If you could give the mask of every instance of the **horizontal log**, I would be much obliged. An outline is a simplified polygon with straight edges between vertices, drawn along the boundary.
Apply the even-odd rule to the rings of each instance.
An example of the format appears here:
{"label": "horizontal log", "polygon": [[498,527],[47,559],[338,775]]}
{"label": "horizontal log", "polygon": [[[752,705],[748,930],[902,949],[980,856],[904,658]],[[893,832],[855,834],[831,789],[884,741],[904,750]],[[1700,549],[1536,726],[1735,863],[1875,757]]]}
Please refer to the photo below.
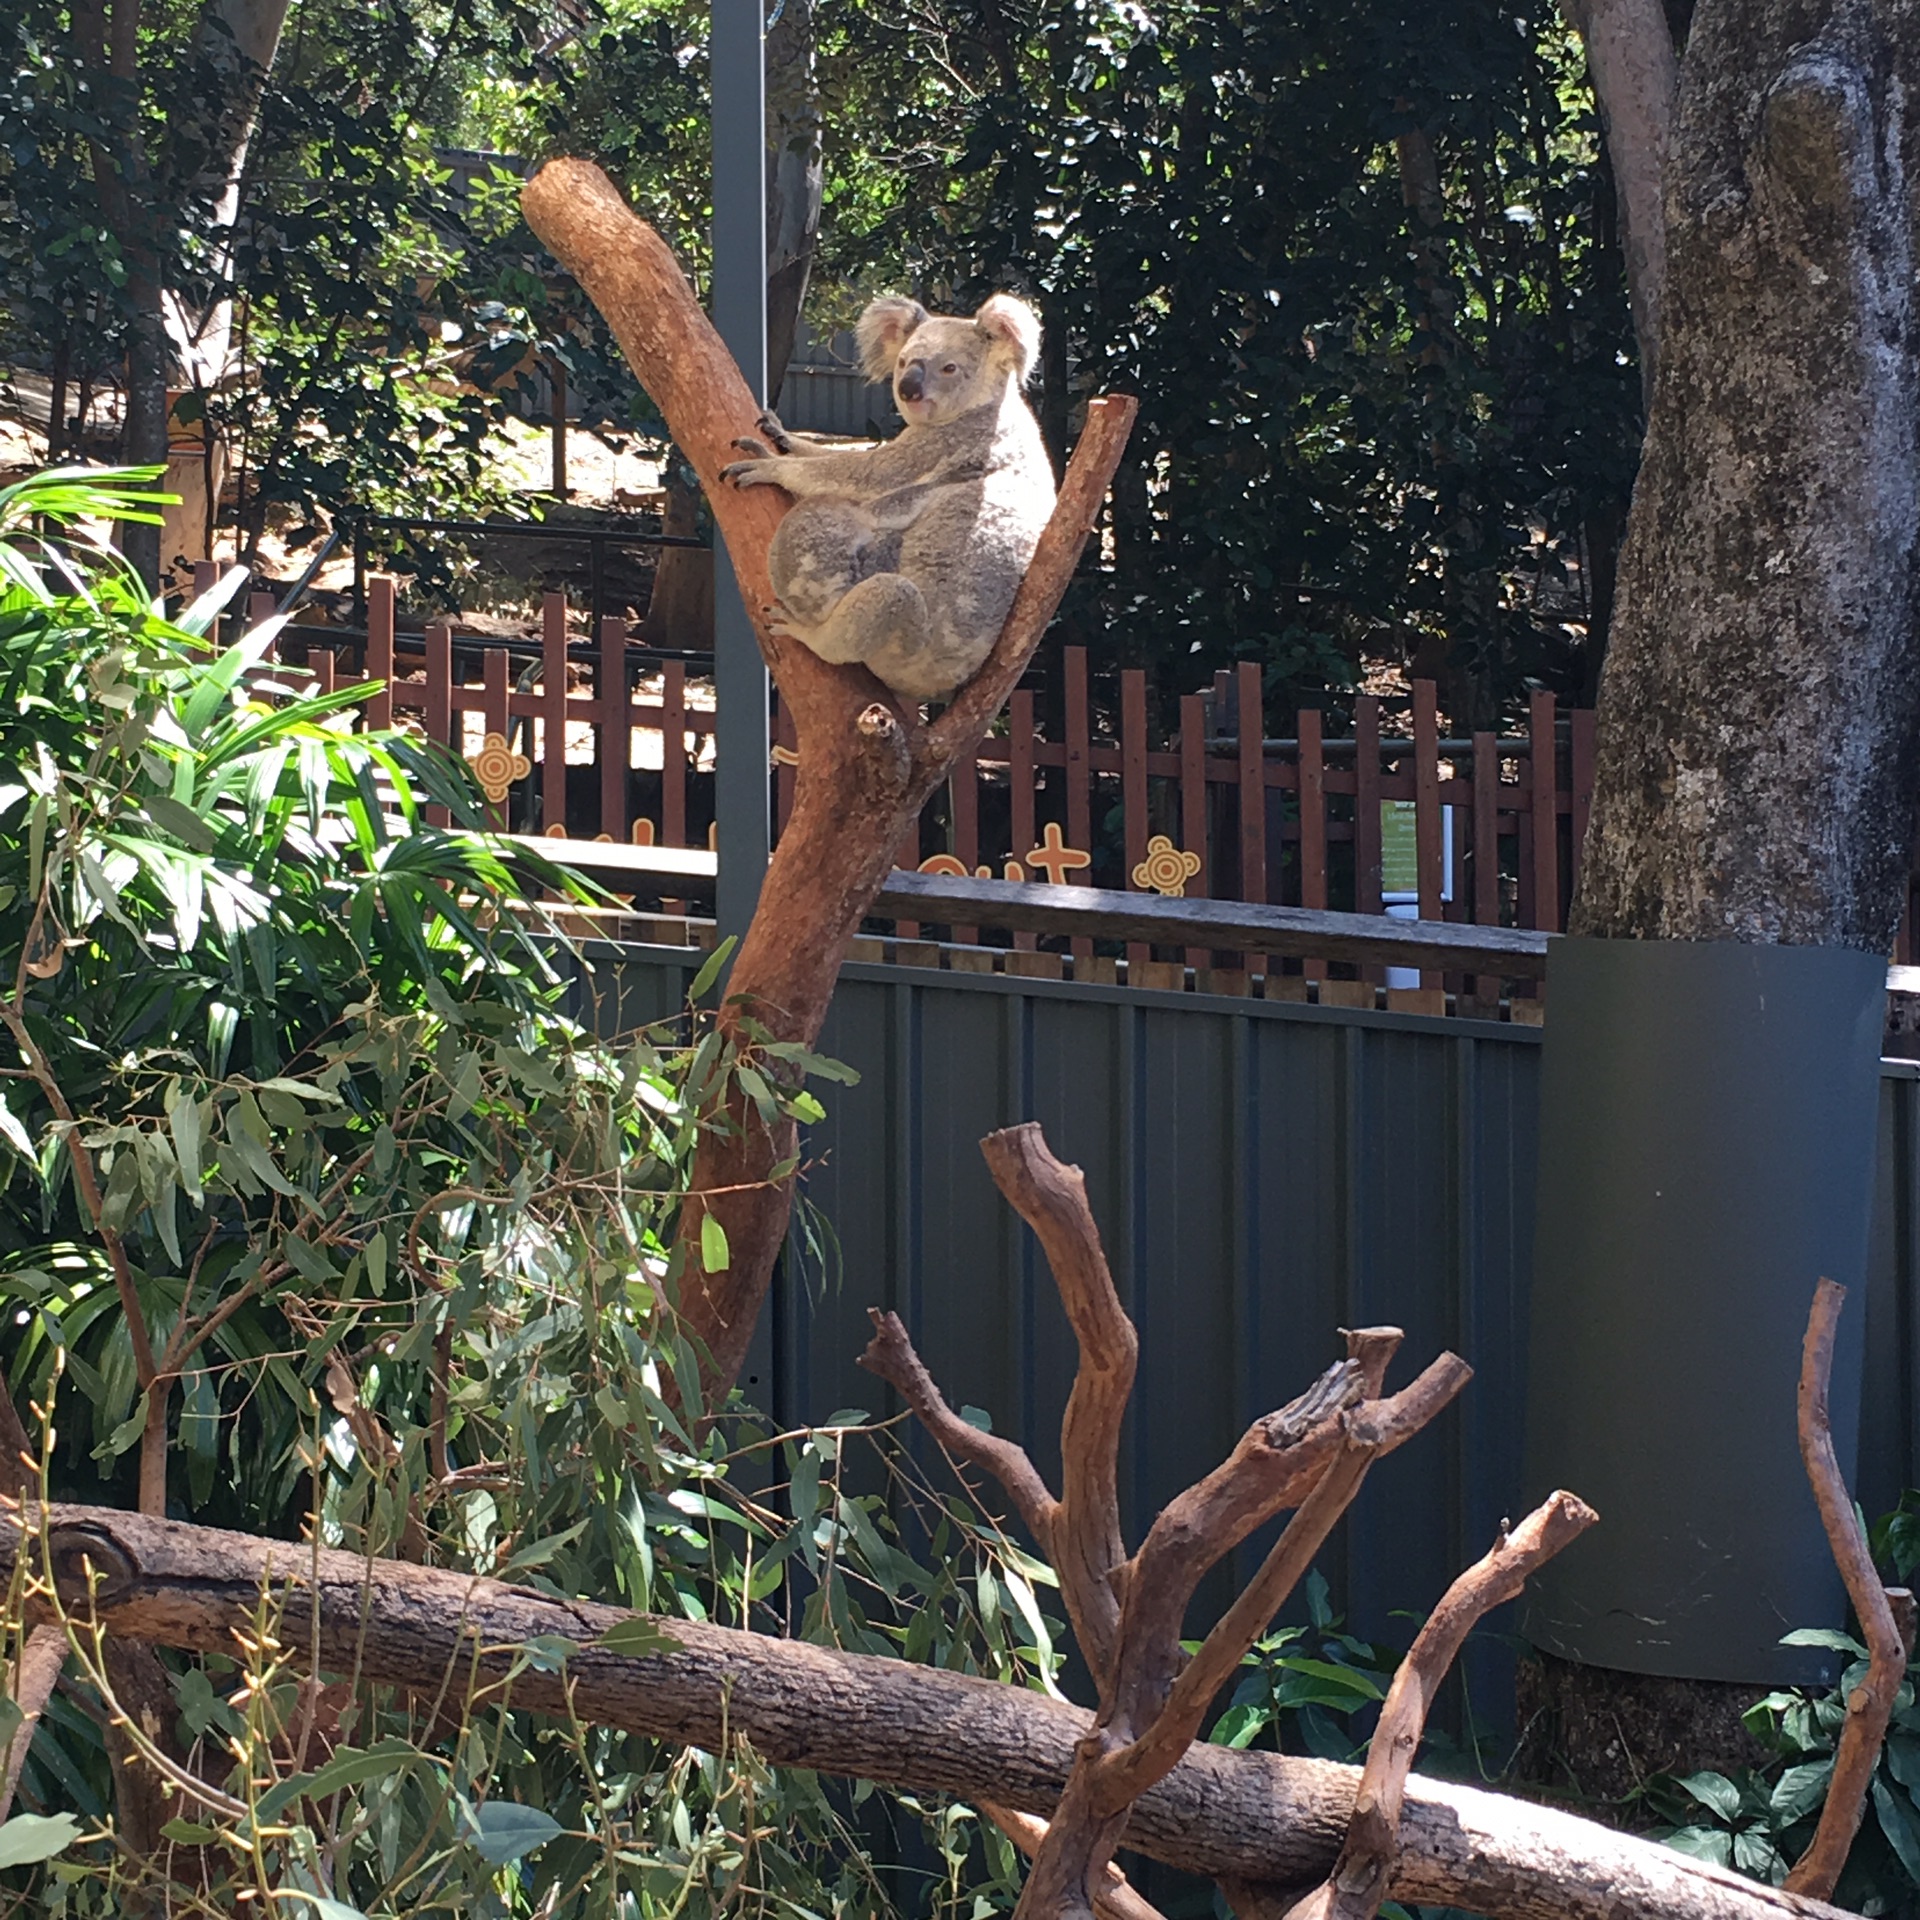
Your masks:
{"label": "horizontal log", "polygon": [[[641,1657],[619,1657],[589,1644],[630,1614],[468,1576],[101,1509],[64,1506],[48,1509],[45,1535],[53,1575],[71,1605],[82,1605],[90,1571],[100,1618],[113,1635],[181,1649],[232,1653],[235,1635],[253,1630],[263,1590],[287,1603],[278,1638],[289,1654],[314,1648],[322,1670],[431,1691],[451,1672],[451,1698],[462,1699],[470,1672],[501,1684],[517,1647],[541,1635],[579,1643],[569,1662],[573,1707],[585,1721],[713,1749],[727,1732],[745,1737],[770,1761],[922,1791],[973,1797],[1041,1816],[1051,1813],[1091,1715],[1032,1691],[900,1662],[681,1620],[657,1622],[675,1644]],[[1451,1784],[1417,1779],[1408,1789],[1394,1897],[1517,1920],[1832,1920],[1837,1911],[1560,1812]],[[1334,1861],[1351,1814],[1358,1771],[1311,1760],[1198,1745],[1136,1804],[1126,1844],[1178,1867],[1220,1880],[1300,1886],[1322,1878]],[[562,1677],[530,1668],[511,1680],[512,1704],[537,1713],[565,1711]],[[8,1573],[20,1542],[15,1520],[0,1532],[0,1573]],[[29,1535],[26,1549],[39,1565],[40,1539]]]}

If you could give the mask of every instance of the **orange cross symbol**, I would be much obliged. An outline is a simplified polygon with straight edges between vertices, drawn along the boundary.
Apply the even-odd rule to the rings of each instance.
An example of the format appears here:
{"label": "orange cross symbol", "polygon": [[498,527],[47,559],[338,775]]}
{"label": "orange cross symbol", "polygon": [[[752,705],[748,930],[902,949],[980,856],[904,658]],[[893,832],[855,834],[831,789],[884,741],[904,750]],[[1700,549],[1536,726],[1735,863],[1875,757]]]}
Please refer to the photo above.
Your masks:
{"label": "orange cross symbol", "polygon": [[1067,846],[1064,842],[1061,828],[1057,822],[1047,822],[1043,832],[1042,845],[1034,848],[1026,857],[1027,867],[1044,871],[1050,884],[1064,884],[1067,871],[1090,868],[1093,859],[1089,852]]}

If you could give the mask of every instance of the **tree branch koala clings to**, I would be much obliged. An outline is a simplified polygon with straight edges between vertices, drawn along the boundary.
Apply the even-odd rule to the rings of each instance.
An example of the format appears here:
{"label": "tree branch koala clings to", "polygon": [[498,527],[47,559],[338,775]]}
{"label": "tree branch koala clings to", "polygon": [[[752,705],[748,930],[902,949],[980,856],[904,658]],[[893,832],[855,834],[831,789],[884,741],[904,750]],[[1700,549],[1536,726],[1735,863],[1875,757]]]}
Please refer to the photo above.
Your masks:
{"label": "tree branch koala clings to", "polygon": [[978,671],[998,636],[1055,502],[1054,479],[1038,427],[1020,391],[1036,358],[1041,331],[1036,315],[1019,300],[996,294],[972,318],[932,317],[913,300],[882,297],[866,308],[856,334],[864,368],[875,382],[889,379],[906,428],[892,440],[870,448],[830,448],[787,432],[770,413],[759,424],[777,452],[751,439],[735,444],[756,457],[727,466],[722,476],[739,486],[777,485],[796,499],[770,544],[769,567],[776,595],[773,628],[833,663],[863,662],[889,688],[916,701],[951,693]]}

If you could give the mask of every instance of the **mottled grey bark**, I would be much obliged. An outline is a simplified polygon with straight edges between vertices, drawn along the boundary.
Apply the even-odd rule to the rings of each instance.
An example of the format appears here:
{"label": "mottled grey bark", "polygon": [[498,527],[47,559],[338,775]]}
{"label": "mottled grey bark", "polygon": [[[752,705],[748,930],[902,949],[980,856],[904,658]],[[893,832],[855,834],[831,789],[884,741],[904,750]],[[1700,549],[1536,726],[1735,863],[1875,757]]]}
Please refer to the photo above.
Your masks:
{"label": "mottled grey bark", "polygon": [[1920,779],[1915,593],[1920,521],[1920,323],[1914,279],[1916,137],[1907,107],[1920,85],[1920,9],[1892,0],[1702,0],[1684,60],[1668,167],[1663,345],[1601,692],[1595,800],[1573,930],[1607,936],[1838,945],[1888,953],[1902,908]]}
{"label": "mottled grey bark", "polygon": [[768,332],[768,404],[776,406],[798,332],[822,210],[823,184],[822,113],[817,84],[812,0],[785,0],[766,39]]}

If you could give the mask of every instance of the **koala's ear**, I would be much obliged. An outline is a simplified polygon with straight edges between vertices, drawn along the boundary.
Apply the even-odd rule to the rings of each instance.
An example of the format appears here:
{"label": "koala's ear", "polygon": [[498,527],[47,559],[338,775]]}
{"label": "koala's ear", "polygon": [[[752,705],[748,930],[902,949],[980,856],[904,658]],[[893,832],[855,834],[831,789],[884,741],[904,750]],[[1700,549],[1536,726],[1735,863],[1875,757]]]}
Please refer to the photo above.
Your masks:
{"label": "koala's ear", "polygon": [[988,299],[974,315],[976,325],[988,338],[995,352],[1012,363],[1017,383],[1025,384],[1037,359],[1041,336],[1040,320],[1031,307],[1013,296],[999,293]]}
{"label": "koala's ear", "polygon": [[910,299],[894,296],[875,299],[862,313],[856,327],[856,343],[863,369],[872,382],[886,382],[891,378],[895,360],[902,345],[928,317],[925,309]]}

